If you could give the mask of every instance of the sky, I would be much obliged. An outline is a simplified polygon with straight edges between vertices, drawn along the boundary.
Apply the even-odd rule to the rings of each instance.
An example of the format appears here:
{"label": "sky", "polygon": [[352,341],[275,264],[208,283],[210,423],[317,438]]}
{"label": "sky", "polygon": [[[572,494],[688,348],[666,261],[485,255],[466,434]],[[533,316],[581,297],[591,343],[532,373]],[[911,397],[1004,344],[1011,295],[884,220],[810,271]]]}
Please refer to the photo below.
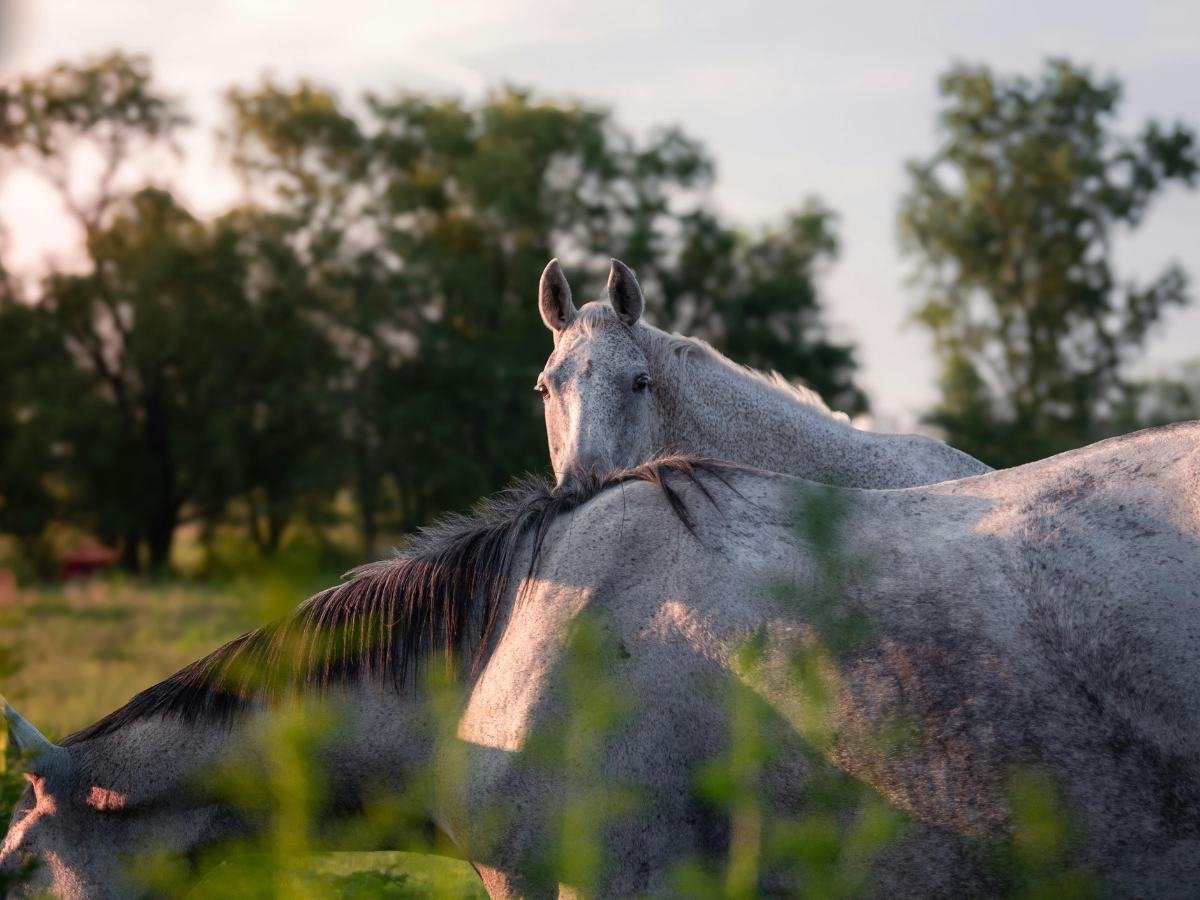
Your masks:
{"label": "sky", "polygon": [[[510,82],[558,98],[578,98],[612,107],[624,125],[639,135],[660,124],[677,124],[704,143],[718,163],[713,204],[746,227],[771,221],[813,194],[839,213],[843,255],[823,278],[823,293],[836,336],[858,344],[862,382],[882,420],[908,424],[936,400],[936,369],[926,334],[905,320],[917,297],[896,241],[897,202],[905,189],[904,163],[936,150],[937,76],[955,61],[986,63],[1002,73],[1034,75],[1048,56],[1064,56],[1124,81],[1121,127],[1132,134],[1149,117],[1200,125],[1200,4],[1192,0],[1117,3],[1010,0],[1006,2],[708,2],[704,0],[610,0],[602,3],[559,0],[336,0],[0,0],[0,78],[43,69],[54,62],[117,48],[151,54],[162,86],[184,99],[196,120],[183,166],[170,174],[197,211],[212,214],[233,201],[236,188],[210,135],[221,122],[220,91],[232,84],[252,84],[265,72],[284,80],[302,75],[335,88],[346,99],[366,89],[411,88],[480,97],[491,87]],[[1121,278],[1152,278],[1167,262],[1180,262],[1200,290],[1200,192],[1177,188],[1163,194],[1136,235],[1119,234],[1115,252]],[[30,271],[52,259],[69,259],[76,240],[47,192],[26,176],[0,178],[0,220],[9,230],[9,257]],[[1160,374],[1200,353],[1200,297],[1193,308],[1172,314],[1153,338],[1137,371]]]}

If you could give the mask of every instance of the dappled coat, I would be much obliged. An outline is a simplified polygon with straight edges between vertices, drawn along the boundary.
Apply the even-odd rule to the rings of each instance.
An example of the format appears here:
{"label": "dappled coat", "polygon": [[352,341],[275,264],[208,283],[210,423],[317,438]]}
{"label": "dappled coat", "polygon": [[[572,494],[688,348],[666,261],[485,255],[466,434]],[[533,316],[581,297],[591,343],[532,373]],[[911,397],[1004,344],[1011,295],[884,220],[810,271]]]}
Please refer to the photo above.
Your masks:
{"label": "dappled coat", "polygon": [[[254,818],[204,788],[213,764],[261,765],[271,720],[319,696],[338,717],[317,758],[331,797],[319,810],[328,823],[352,817],[387,796],[412,796],[420,814],[477,867],[493,897],[552,896],[562,884],[608,897],[667,891],[714,868],[751,893],[814,891],[835,875],[851,893],[909,897],[993,895],[1060,874],[1126,896],[1196,896],[1200,876],[1200,423],[1132,434],[1019,468],[924,488],[856,492],[723,465],[668,460],[566,493],[534,487],[498,499],[477,518],[458,519],[419,538],[402,557],[373,565],[305,603],[287,620],[237,639],[56,748],[11,712],[33,775],[0,854],[0,870],[13,871],[27,855],[46,863],[34,882],[73,897],[137,892],[124,861],[152,848],[187,855],[258,828]],[[1031,783],[1055,812],[1056,841],[1038,851],[1032,876],[1001,863]],[[413,673],[445,673],[451,650],[459,660],[452,703]],[[832,843],[833,872],[818,868],[804,834]],[[859,823],[881,821],[908,820],[864,845]],[[438,790],[418,792],[431,770]]]}

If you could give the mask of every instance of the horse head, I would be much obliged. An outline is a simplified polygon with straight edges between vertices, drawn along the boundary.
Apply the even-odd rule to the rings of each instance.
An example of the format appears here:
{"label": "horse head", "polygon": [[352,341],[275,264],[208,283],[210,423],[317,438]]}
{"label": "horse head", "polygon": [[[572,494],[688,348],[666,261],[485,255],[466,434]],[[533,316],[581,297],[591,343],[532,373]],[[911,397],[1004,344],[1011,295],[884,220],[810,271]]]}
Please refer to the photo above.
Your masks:
{"label": "horse head", "polygon": [[656,414],[651,364],[637,338],[645,301],[633,270],[613,258],[608,281],[608,301],[595,301],[576,310],[567,280],[556,258],[545,267],[539,286],[539,306],[543,321],[554,335],[554,349],[534,386],[545,402],[545,421],[553,470],[560,485],[570,485],[585,471],[602,472],[639,465],[656,452]]}

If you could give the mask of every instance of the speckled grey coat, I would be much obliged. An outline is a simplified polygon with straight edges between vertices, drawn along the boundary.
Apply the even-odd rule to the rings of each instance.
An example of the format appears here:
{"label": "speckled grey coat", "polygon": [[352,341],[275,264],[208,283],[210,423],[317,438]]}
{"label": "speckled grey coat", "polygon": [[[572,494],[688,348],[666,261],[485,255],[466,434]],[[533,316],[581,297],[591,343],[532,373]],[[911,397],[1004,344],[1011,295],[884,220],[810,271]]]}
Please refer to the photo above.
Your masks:
{"label": "speckled grey coat", "polygon": [[[500,596],[496,628],[477,675],[467,680],[456,729],[436,737],[420,691],[387,692],[368,682],[334,691],[348,717],[327,759],[336,795],[352,810],[365,790],[404,789],[411,774],[435,759],[466,774],[458,789],[440,793],[426,813],[476,865],[493,897],[554,896],[559,886],[540,875],[560,804],[578,786],[528,753],[531,730],[568,721],[573,681],[566,651],[575,626],[586,614],[598,627],[603,674],[628,704],[629,719],[605,743],[593,782],[633,786],[637,803],[617,825],[603,830],[606,866],[597,893],[619,897],[666,891],[670,863],[692,853],[720,865],[729,835],[727,821],[694,798],[693,786],[701,765],[726,749],[727,709],[713,688],[740,684],[765,700],[772,755],[760,773],[763,809],[802,816],[813,779],[832,765],[866,783],[914,819],[911,827],[873,863],[866,892],[889,898],[993,895],[999,885],[970,838],[1002,831],[1009,816],[1004,784],[1014,768],[1036,767],[1063,792],[1077,839],[1066,860],[1097,871],[1115,896],[1195,897],[1200,890],[1200,422],[1132,434],[1015,469],[908,490],[859,491],[832,489],[782,476],[740,470],[667,478],[696,520],[689,533],[654,485],[623,482],[549,524],[537,573],[514,604],[515,582]],[[263,712],[242,716],[230,729],[151,714],[113,732],[68,746],[74,778],[49,776],[24,798],[3,848],[3,866],[29,852],[49,860],[55,888],[69,896],[97,896],[119,889],[112,870],[118,855],[156,842],[182,851],[229,828],[219,805],[192,802],[185,788],[207,764],[244,750],[262,727]],[[831,501],[845,509],[836,544],[842,557],[859,561],[831,599],[871,623],[865,644],[827,662],[837,688],[832,741],[815,755],[801,738],[806,700],[782,674],[788,654],[822,639],[809,612],[822,568],[813,544],[793,528],[796,503]],[[734,653],[750,637],[764,646],[764,665],[744,670]],[[912,735],[901,743],[879,741],[879,725],[908,722]],[[525,572],[533,537],[518,544],[511,570]],[[768,588],[782,580],[797,586],[798,603]],[[760,891],[781,887],[765,870]]]}

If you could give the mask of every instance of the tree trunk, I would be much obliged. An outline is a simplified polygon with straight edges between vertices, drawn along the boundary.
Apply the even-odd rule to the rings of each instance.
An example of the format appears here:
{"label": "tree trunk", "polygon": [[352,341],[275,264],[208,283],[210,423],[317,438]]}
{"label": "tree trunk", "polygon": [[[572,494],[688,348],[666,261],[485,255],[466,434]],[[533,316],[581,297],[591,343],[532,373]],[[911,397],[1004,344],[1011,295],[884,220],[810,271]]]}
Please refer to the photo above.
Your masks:
{"label": "tree trunk", "polygon": [[138,573],[140,569],[140,537],[136,531],[128,530],[125,535],[123,543],[121,566],[132,575]]}
{"label": "tree trunk", "polygon": [[266,552],[270,555],[275,555],[279,548],[288,520],[287,516],[271,509],[272,504],[268,503],[267,526],[267,541]]}
{"label": "tree trunk", "polygon": [[178,512],[171,503],[163,503],[151,518],[147,535],[147,541],[149,552],[149,569],[155,573],[163,572],[169,564],[174,531],[178,522]]}
{"label": "tree trunk", "polygon": [[362,546],[362,557],[364,561],[373,561],[375,557],[375,546],[377,538],[377,506],[375,490],[376,484],[369,461],[369,451],[360,445],[357,449],[356,458],[356,492],[359,511]]}
{"label": "tree trunk", "polygon": [[265,553],[267,539],[262,533],[261,525],[262,515],[256,495],[256,489],[252,487],[246,496],[248,511],[247,524],[252,540],[260,553]]}
{"label": "tree trunk", "polygon": [[161,386],[161,378],[157,378],[146,388],[144,433],[144,442],[151,470],[148,474],[149,508],[144,530],[149,552],[149,566],[152,572],[159,572],[168,566],[174,531],[178,523],[180,503],[177,499],[177,481],[169,433],[168,410]]}

